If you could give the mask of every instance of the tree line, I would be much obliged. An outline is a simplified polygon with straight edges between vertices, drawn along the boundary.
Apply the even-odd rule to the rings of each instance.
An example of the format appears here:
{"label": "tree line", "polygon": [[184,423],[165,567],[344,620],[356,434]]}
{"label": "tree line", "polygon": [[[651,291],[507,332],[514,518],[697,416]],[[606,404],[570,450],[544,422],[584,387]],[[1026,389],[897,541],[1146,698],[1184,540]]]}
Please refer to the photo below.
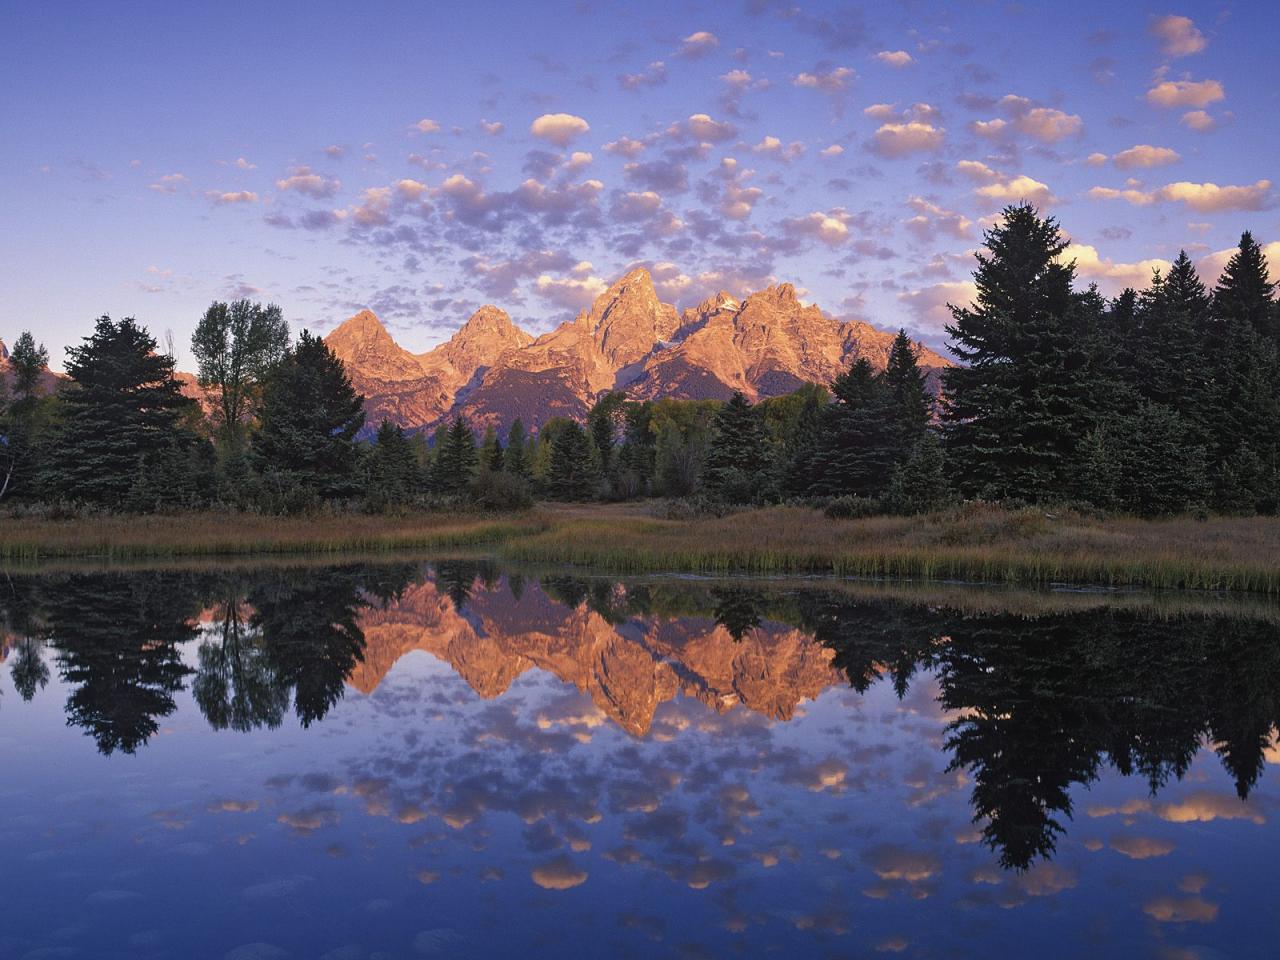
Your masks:
{"label": "tree line", "polygon": [[99,318],[92,335],[67,351],[66,381],[52,394],[40,389],[49,354],[26,332],[15,343],[0,399],[0,501],[139,511],[223,506],[279,512],[303,511],[327,504],[378,510],[414,507],[520,508],[539,498],[578,501],[658,496],[692,502],[696,508],[799,500],[823,505],[832,515],[921,512],[961,499],[1078,504],[1148,516],[1202,510],[1240,514],[1275,513],[1280,501],[1280,311],[1262,250],[1247,232],[1211,291],[1184,252],[1143,291],[1127,289],[1108,301],[1093,285],[1080,291],[1058,222],[1024,204],[1007,207],[978,252],[973,304],[952,309],[949,347],[959,363],[940,373],[940,391],[933,390],[906,331],[899,331],[882,372],[860,357],[828,387],[812,384],[753,405],[739,392],[727,401],[662,399],[637,402],[616,391],[597,398],[584,421],[554,417],[532,433],[517,419],[502,438],[490,426],[479,439],[462,417],[441,424],[430,439],[384,420],[370,443],[362,440],[364,401],[325,342],[304,330],[294,342],[278,307],[242,301],[211,304],[191,338],[203,404],[185,394],[172,358],[136,320]]}

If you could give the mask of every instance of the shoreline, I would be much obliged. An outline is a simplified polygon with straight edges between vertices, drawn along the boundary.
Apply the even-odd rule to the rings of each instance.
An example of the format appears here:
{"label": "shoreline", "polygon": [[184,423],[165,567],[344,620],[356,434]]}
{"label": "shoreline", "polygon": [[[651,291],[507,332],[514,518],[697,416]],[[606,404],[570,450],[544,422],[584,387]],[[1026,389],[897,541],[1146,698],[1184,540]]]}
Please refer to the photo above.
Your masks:
{"label": "shoreline", "polygon": [[543,504],[524,514],[494,516],[426,513],[393,516],[349,515],[290,517],[212,513],[62,520],[0,519],[0,566],[31,568],[53,562],[82,561],[101,563],[207,559],[383,557],[399,553],[465,550],[499,561],[586,568],[613,574],[794,575],[939,583],[1006,584],[1043,587],[1136,588],[1280,595],[1280,517],[1225,517],[1146,520],[972,504],[929,515],[833,520],[810,508],[769,507],[689,520],[666,520],[650,516],[644,503],[577,505]]}

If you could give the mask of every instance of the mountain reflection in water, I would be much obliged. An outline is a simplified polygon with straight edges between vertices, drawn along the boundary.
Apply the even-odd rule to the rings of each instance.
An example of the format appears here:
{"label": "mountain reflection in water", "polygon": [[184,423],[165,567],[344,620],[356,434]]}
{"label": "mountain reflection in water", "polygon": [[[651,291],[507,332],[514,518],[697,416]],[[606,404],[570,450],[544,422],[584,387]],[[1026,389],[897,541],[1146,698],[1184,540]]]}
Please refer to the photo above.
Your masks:
{"label": "mountain reflection in water", "polygon": [[[606,955],[675,953],[677,916],[695,923],[680,934],[698,949],[746,948],[740,935],[780,921],[774,949],[801,952],[799,937],[837,955],[869,948],[945,955],[988,904],[1009,908],[1076,889],[1087,855],[1108,849],[1138,866],[1196,843],[1169,830],[1179,824],[1264,830],[1271,857],[1280,847],[1266,825],[1273,799],[1255,797],[1268,760],[1280,760],[1280,642],[1272,609],[1161,609],[1111,596],[925,593],[855,585],[713,583],[504,573],[482,562],[453,562],[220,572],[105,572],[10,576],[3,586],[3,652],[11,689],[0,699],[0,757],[15,751],[14,717],[59,697],[67,725],[88,734],[110,765],[86,769],[84,754],[28,717],[25,726],[90,794],[109,789],[95,779],[146,761],[170,727],[185,748],[154,763],[181,767],[210,791],[190,812],[150,811],[167,827],[236,812],[297,839],[332,834],[331,855],[350,857],[362,841],[348,805],[415,834],[408,846],[441,862],[411,870],[415,886],[473,876],[496,883],[525,858],[534,888],[565,892],[603,874],[596,897],[614,897]],[[1176,934],[1213,924],[1232,901],[1205,897],[1211,879],[1188,868],[1184,876],[1160,875],[1130,922],[1110,918],[1107,893],[1091,890],[1095,941],[1139,953],[1180,950]],[[447,926],[419,930],[383,955],[482,955],[499,946],[552,956],[557,934],[514,940],[454,916]],[[948,890],[957,930],[921,935],[899,905],[939,895],[947,862],[965,850],[966,890]],[[657,871],[685,888],[720,891],[711,922],[627,885],[632,868]],[[211,948],[208,955],[250,956],[323,955],[300,930]],[[811,881],[771,893],[782,906],[766,907],[751,888],[782,863]],[[19,922],[0,935],[0,955],[23,956],[47,945]],[[35,802],[27,826],[65,835],[55,811]],[[308,905],[327,882],[308,875],[286,899]],[[257,756],[234,772],[215,758],[228,748]],[[117,955],[193,956],[190,946],[128,952]],[[108,828],[147,836],[124,809]],[[1252,928],[1261,936],[1279,929],[1273,906]],[[1256,955],[1235,924],[1233,955]],[[1139,877],[1111,870],[1107,883],[1135,887]],[[981,923],[1015,929],[1028,922],[986,915]],[[855,937],[855,913],[881,936]],[[465,689],[426,663],[444,663]],[[157,786],[155,804],[181,803]],[[257,791],[254,799],[227,798],[231,789]],[[405,905],[391,895],[384,909],[398,915]],[[1065,841],[1074,863],[1056,862]],[[7,769],[25,768],[20,749]]]}

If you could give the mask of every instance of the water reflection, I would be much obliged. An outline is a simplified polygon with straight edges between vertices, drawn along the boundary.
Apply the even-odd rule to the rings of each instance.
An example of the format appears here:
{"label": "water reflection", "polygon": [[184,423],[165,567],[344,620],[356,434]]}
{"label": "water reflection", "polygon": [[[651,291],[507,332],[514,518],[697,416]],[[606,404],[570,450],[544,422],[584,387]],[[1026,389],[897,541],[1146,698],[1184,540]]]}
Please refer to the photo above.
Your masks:
{"label": "water reflection", "polygon": [[[1070,832],[1086,850],[1109,849],[1135,863],[1172,856],[1174,840],[1123,830],[1098,838],[1100,823],[1265,823],[1266,807],[1253,798],[1275,749],[1280,712],[1280,643],[1273,609],[1164,609],[1107,597],[915,595],[864,586],[766,585],[517,574],[475,560],[438,563],[179,573],[85,573],[10,577],[3,586],[1,650],[20,704],[63,698],[66,723],[87,733],[102,754],[136,754],[193,701],[206,730],[235,732],[265,750],[273,737],[313,728],[332,713],[346,718],[322,735],[359,738],[356,716],[377,724],[343,774],[277,770],[264,780],[277,799],[223,797],[208,808],[223,813],[275,808],[274,821],[297,838],[342,829],[339,796],[357,798],[366,813],[409,827],[432,819],[467,836],[474,852],[513,843],[536,858],[527,875],[542,891],[570,891],[603,869],[658,871],[686,888],[726,890],[717,907],[725,936],[763,922],[740,883],[746,857],[760,871],[820,858],[822,881],[790,921],[809,936],[841,937],[853,930],[849,898],[922,900],[939,894],[947,856],[936,843],[982,841],[993,853],[972,868],[958,904],[1011,906],[1076,888],[1079,866],[1055,862]],[[1143,916],[1157,924],[1211,923],[1218,913],[1190,872],[1177,890],[1146,898]],[[432,884],[450,868],[441,834],[427,829],[414,843],[443,862],[414,868],[415,883]],[[663,934],[662,918],[626,910],[617,922],[637,937]],[[412,662],[424,652],[471,688],[468,698]],[[1201,751],[1211,751],[1236,795],[1210,790]],[[945,797],[967,796],[969,828],[944,817]],[[485,814],[513,815],[518,835],[494,838]],[[629,736],[600,754],[593,748],[606,724]],[[882,696],[902,705],[870,721],[866,697]],[[1141,785],[1140,796],[1114,797],[1116,776]],[[847,891],[830,871],[856,869],[864,878]],[[368,703],[374,715],[340,710],[351,699]],[[897,817],[914,832],[905,838],[892,830]],[[499,862],[480,881],[506,875]],[[876,942],[895,951],[897,933]],[[165,810],[166,827],[186,821]]]}

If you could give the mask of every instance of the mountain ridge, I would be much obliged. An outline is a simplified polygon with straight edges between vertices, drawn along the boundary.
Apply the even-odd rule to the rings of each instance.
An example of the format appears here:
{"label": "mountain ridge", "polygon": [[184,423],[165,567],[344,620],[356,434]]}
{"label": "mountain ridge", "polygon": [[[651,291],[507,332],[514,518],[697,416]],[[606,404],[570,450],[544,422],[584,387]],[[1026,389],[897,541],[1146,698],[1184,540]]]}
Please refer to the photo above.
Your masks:
{"label": "mountain ridge", "polygon": [[[493,425],[501,434],[517,416],[532,430],[554,416],[584,417],[597,396],[618,389],[635,398],[726,399],[737,389],[753,401],[791,391],[807,381],[828,384],[855,359],[865,356],[877,370],[885,366],[894,334],[858,320],[832,320],[815,305],[805,305],[790,282],[773,285],[740,299],[723,291],[682,312],[660,300],[648,270],[636,267],[614,282],[577,316],[536,337],[519,328],[501,308],[488,304],[476,310],[450,339],[421,355],[400,347],[371,310],[362,310],[330,332],[324,340],[344,362],[356,388],[366,396],[367,432],[385,417],[410,431],[429,430],[458,415],[478,430]],[[916,342],[920,363],[934,381],[949,361]]]}

